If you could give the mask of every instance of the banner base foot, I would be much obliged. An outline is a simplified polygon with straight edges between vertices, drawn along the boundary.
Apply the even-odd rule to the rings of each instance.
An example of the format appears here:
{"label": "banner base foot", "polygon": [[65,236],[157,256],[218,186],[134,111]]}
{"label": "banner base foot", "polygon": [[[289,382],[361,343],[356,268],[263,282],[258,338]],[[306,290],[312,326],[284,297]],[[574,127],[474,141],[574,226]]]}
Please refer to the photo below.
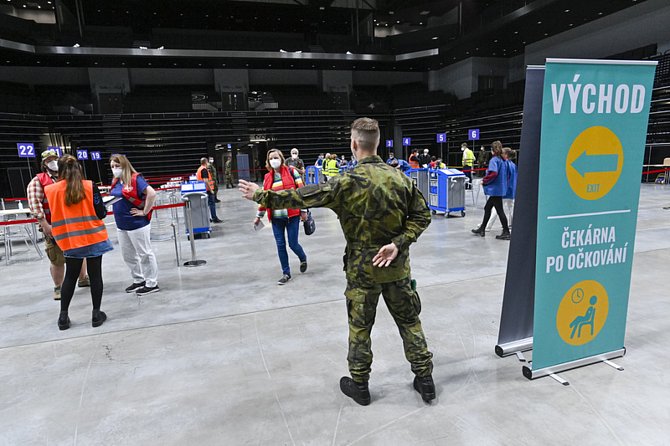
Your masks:
{"label": "banner base foot", "polygon": [[614,351],[593,356],[580,359],[573,361],[560,364],[535,370],[529,365],[522,367],[523,376],[531,380],[558,373],[564,371],[592,364],[600,362],[608,363],[608,360],[624,356],[626,352],[625,347]]}
{"label": "banner base foot", "polygon": [[531,350],[533,347],[533,337],[530,337],[522,339],[502,344],[495,345],[495,352],[498,356],[503,357],[511,355],[517,352],[521,352]]}
{"label": "banner base foot", "polygon": [[196,267],[201,266],[206,264],[206,261],[204,260],[192,260],[184,263],[184,266],[189,267]]}

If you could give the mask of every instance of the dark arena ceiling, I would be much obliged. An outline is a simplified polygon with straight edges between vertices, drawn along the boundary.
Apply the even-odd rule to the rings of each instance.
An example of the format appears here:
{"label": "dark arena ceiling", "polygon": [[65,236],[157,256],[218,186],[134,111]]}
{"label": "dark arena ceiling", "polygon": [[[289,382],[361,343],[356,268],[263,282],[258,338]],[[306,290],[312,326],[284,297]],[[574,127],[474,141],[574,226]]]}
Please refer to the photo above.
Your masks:
{"label": "dark arena ceiling", "polygon": [[513,57],[524,53],[525,46],[640,3],[645,0],[444,0],[440,1],[418,0],[187,0],[144,1],[139,0],[0,0],[0,66],[63,66],[209,68],[264,68],[425,71],[439,68],[473,56],[490,57]]}

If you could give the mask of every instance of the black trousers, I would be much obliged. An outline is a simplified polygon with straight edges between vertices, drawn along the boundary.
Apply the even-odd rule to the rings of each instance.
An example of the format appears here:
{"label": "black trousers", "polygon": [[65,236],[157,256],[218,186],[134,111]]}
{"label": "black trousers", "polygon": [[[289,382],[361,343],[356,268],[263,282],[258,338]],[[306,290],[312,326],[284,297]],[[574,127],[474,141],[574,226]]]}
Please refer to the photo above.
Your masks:
{"label": "black trousers", "polygon": [[503,200],[502,196],[490,196],[485,205],[485,209],[484,218],[480,227],[483,230],[485,230],[491,216],[491,209],[495,207],[497,213],[499,217],[501,224],[503,228],[503,232],[509,232],[508,220],[504,212],[503,205]]}
{"label": "black trousers", "polygon": [[[75,287],[82,267],[83,259],[66,257],[66,271],[63,283],[61,287],[61,311],[67,312],[72,299]],[[100,310],[103,289],[103,283],[101,266],[102,260],[102,256],[87,258],[87,270],[90,281],[90,288],[93,310]]]}

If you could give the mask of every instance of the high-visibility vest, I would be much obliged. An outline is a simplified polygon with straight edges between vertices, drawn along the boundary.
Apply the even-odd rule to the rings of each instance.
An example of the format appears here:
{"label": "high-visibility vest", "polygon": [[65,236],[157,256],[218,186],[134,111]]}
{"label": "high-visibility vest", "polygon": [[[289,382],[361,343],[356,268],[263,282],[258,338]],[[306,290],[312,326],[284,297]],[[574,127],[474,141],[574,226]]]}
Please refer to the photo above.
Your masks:
{"label": "high-visibility vest", "polygon": [[336,176],[339,174],[339,170],[337,160],[334,160],[330,159],[325,161],[325,165],[324,174],[327,176]]}
{"label": "high-visibility vest", "polygon": [[[207,180],[206,180],[209,185],[209,190],[213,192],[215,188],[214,179],[213,181],[212,176],[208,171],[208,176]],[[197,171],[196,176],[199,181],[206,181],[203,179],[202,172],[203,170],[207,170],[206,166],[200,166],[198,170]]]}
{"label": "high-visibility vest", "polygon": [[108,236],[104,222],[97,217],[94,206],[93,195],[93,182],[84,179],[83,184],[85,195],[84,199],[78,203],[67,206],[65,200],[67,181],[60,181],[45,188],[45,193],[50,204],[52,223],[52,235],[61,250],[66,251],[96,244],[107,240]]}
{"label": "high-visibility vest", "polygon": [[473,167],[473,164],[475,160],[475,158],[474,154],[472,150],[468,148],[467,148],[463,151],[462,162],[462,166],[467,167]]}
{"label": "high-visibility vest", "polygon": [[[136,172],[132,174],[130,187],[122,186],[122,196],[127,200],[134,206],[139,209],[143,210],[145,205],[145,201],[141,200],[139,195],[140,191],[138,189],[137,184],[137,180],[140,174]],[[114,178],[112,181],[110,190],[114,188],[119,181],[119,178]],[[150,210],[146,216],[147,220],[151,221],[153,210]]]}
{"label": "high-visibility vest", "polygon": [[[42,172],[36,175],[37,180],[39,181],[41,185],[43,190],[49,185],[54,184],[54,180],[52,178],[47,172]],[[50,225],[51,221],[51,214],[48,200],[45,194],[42,204],[43,208],[43,212],[46,220]]]}

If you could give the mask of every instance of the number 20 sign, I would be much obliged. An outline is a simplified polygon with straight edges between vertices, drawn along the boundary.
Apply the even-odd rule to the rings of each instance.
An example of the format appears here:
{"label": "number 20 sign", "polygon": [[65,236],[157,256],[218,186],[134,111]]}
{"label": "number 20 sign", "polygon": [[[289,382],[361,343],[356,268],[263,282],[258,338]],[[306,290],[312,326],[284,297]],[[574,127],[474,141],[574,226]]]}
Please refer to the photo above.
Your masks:
{"label": "number 20 sign", "polygon": [[34,144],[32,143],[17,143],[18,156],[22,158],[36,158]]}
{"label": "number 20 sign", "polygon": [[79,160],[88,160],[88,151],[86,150],[77,150],[76,152],[78,161]]}

